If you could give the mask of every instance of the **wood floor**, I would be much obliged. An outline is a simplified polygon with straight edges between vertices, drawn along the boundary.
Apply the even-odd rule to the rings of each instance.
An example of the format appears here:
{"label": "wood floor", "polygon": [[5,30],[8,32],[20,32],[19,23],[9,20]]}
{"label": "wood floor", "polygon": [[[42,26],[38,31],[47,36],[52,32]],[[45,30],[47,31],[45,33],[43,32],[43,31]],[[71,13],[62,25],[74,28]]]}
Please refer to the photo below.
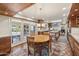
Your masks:
{"label": "wood floor", "polygon": [[[65,36],[61,36],[57,42],[56,41],[52,42],[52,51],[50,56],[72,56],[72,54],[70,46],[67,40],[67,37]],[[28,56],[28,54],[27,43],[25,43],[20,45],[19,45],[13,48],[12,49],[11,53],[7,56]]]}

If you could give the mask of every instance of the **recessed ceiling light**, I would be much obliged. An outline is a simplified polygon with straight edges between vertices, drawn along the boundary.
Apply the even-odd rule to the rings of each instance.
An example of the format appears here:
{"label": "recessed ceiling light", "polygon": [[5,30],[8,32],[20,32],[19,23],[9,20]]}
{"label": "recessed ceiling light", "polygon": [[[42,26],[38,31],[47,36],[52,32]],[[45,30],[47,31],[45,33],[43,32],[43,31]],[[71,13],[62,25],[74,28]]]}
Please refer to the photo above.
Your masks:
{"label": "recessed ceiling light", "polygon": [[73,16],[74,16],[74,14],[70,15]]}
{"label": "recessed ceiling light", "polygon": [[75,9],[75,11],[78,11],[78,9]]}
{"label": "recessed ceiling light", "polygon": [[5,12],[6,16],[8,13],[9,12]]}
{"label": "recessed ceiling light", "polygon": [[66,14],[63,14],[63,16],[66,16]]}
{"label": "recessed ceiling light", "polygon": [[34,18],[36,17],[31,17]]}
{"label": "recessed ceiling light", "polygon": [[18,12],[18,14],[22,14],[22,12]]}
{"label": "recessed ceiling light", "polygon": [[66,10],[65,6],[64,8],[61,9]]}

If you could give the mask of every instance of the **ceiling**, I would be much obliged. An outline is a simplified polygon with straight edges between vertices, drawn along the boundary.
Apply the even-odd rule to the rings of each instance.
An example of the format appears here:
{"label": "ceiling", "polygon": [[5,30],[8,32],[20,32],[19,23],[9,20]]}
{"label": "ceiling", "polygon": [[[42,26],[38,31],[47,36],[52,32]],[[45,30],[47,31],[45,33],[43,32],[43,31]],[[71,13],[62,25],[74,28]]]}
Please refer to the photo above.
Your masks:
{"label": "ceiling", "polygon": [[34,20],[41,19],[48,21],[57,20],[59,20],[65,18],[67,18],[71,8],[71,5],[73,4],[69,3],[38,3],[34,4],[31,6],[21,11],[14,16],[17,17],[16,15],[17,15],[27,18],[25,17],[30,18]]}
{"label": "ceiling", "polygon": [[0,15],[12,16],[26,8],[27,8],[33,4],[31,3],[0,3]]}

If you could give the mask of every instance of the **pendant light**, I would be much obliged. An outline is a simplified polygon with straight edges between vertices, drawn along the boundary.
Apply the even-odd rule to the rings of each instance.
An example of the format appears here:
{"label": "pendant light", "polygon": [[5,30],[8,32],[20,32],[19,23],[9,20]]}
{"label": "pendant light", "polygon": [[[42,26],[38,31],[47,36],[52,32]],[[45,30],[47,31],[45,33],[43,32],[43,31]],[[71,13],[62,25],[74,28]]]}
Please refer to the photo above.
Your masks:
{"label": "pendant light", "polygon": [[45,27],[44,21],[41,16],[42,12],[41,14],[42,8],[39,8],[40,15],[39,13],[40,17],[41,18],[37,20],[37,27],[41,29]]}

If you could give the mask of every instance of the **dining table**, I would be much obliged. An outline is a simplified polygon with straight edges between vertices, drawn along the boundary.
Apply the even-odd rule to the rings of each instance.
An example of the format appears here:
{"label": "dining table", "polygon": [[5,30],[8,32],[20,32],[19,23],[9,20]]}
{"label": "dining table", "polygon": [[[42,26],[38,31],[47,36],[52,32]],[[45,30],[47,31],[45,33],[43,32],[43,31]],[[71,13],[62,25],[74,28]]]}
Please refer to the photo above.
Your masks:
{"label": "dining table", "polygon": [[49,41],[49,36],[47,35],[35,35],[34,38],[34,42],[37,43],[43,43]]}
{"label": "dining table", "polygon": [[50,49],[50,36],[48,35],[31,35],[33,36],[28,36],[34,38],[34,40],[30,40],[35,44],[35,48],[34,46],[35,50],[38,50],[36,51],[40,53],[37,53],[35,51],[35,54],[39,54],[41,56],[45,55],[49,55]]}

